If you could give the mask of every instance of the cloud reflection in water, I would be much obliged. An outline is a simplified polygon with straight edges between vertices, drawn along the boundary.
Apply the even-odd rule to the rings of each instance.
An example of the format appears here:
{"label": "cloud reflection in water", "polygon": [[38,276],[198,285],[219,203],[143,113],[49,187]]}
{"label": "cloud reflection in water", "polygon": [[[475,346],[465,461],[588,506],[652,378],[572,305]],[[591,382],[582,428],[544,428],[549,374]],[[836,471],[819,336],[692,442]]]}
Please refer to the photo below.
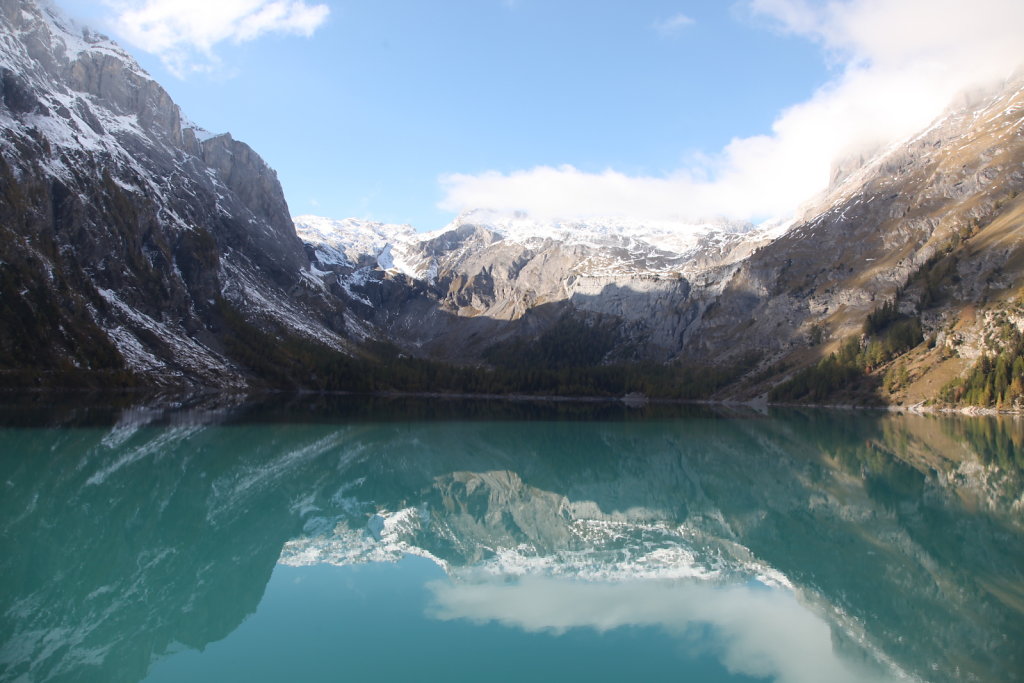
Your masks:
{"label": "cloud reflection in water", "polygon": [[707,583],[665,581],[609,582],[581,582],[558,578],[533,576],[511,581],[490,577],[481,581],[461,582],[436,581],[428,585],[434,599],[428,615],[441,620],[465,619],[478,623],[495,622],[533,632],[563,633],[573,628],[588,628],[603,632],[624,627],[660,627],[679,637],[690,652],[716,655],[730,673],[766,678],[783,683],[860,683],[899,680],[867,666],[841,658],[834,648],[831,630],[825,620],[801,605],[791,591],[754,585],[720,586]]}

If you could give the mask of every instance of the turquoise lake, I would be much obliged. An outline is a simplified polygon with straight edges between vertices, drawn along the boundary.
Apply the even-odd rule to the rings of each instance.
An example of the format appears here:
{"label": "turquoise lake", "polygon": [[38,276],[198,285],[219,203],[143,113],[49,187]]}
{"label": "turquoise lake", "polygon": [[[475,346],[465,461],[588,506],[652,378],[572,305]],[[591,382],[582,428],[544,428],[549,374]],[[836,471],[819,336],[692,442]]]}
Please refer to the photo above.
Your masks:
{"label": "turquoise lake", "polygon": [[785,682],[1024,681],[1024,423],[1013,418],[903,415],[857,411],[739,411],[699,407],[324,397],[144,402],[35,396],[0,401],[0,681],[774,681]]}

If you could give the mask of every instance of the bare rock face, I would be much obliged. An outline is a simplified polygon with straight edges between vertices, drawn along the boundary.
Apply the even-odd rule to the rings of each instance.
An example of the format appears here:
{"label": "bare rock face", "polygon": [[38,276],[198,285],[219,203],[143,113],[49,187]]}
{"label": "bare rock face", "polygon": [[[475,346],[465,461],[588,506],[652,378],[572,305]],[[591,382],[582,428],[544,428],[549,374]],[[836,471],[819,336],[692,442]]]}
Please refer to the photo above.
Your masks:
{"label": "bare rock face", "polygon": [[181,143],[182,132],[180,111],[163,88],[125,61],[122,56],[115,53],[98,53],[89,51],[82,53],[68,65],[65,74],[55,74],[64,76],[72,89],[95,97],[103,102],[104,106],[121,115],[135,115],[141,127],[165,138],[176,145]]}
{"label": "bare rock face", "polygon": [[221,210],[235,218],[248,217],[248,225],[234,236],[236,240],[246,242],[253,247],[249,250],[261,256],[258,263],[263,269],[271,271],[283,281],[291,275],[293,285],[300,271],[308,268],[309,262],[302,244],[295,232],[284,195],[276,174],[247,144],[234,140],[228,133],[207,139],[201,143],[201,159],[223,183],[228,191],[221,198]]}

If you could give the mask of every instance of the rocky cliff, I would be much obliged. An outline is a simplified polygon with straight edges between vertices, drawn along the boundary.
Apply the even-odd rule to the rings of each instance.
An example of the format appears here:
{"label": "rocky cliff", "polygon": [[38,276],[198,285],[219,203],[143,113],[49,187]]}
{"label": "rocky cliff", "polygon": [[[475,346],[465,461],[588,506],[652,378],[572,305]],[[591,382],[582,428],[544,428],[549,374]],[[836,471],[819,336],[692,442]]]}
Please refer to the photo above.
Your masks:
{"label": "rocky cliff", "polygon": [[305,338],[335,349],[344,349],[344,302],[325,293],[294,230],[277,176],[251,148],[226,134],[213,136],[187,122],[166,92],[114,43],[29,0],[1,0],[0,5],[0,271],[0,367],[8,384],[29,384],[103,375],[115,383],[197,383],[242,386],[252,374],[241,359],[257,333],[276,339]]}

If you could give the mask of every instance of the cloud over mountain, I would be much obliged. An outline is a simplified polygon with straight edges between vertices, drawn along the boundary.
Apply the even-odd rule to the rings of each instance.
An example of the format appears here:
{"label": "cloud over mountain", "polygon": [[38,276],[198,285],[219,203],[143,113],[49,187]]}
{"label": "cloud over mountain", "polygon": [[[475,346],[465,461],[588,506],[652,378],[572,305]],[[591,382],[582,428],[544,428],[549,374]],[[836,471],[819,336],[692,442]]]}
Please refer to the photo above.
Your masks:
{"label": "cloud over mountain", "polygon": [[802,37],[820,45],[824,58],[834,65],[835,76],[805,100],[779,112],[768,134],[735,139],[718,152],[693,157],[688,164],[664,176],[631,176],[613,169],[590,173],[570,165],[542,166],[508,172],[492,171],[476,174],[451,173],[440,178],[444,194],[440,207],[455,212],[479,206],[560,218],[627,215],[655,220],[672,220],[717,215],[753,220],[784,215],[826,187],[834,161],[898,141],[928,125],[959,93],[1005,80],[1024,60],[1018,30],[1024,23],[1024,5],[1017,0],[979,0],[968,5],[954,0],[849,0],[828,3],[805,0],[751,0],[743,6],[747,20],[764,23],[766,28]]}

